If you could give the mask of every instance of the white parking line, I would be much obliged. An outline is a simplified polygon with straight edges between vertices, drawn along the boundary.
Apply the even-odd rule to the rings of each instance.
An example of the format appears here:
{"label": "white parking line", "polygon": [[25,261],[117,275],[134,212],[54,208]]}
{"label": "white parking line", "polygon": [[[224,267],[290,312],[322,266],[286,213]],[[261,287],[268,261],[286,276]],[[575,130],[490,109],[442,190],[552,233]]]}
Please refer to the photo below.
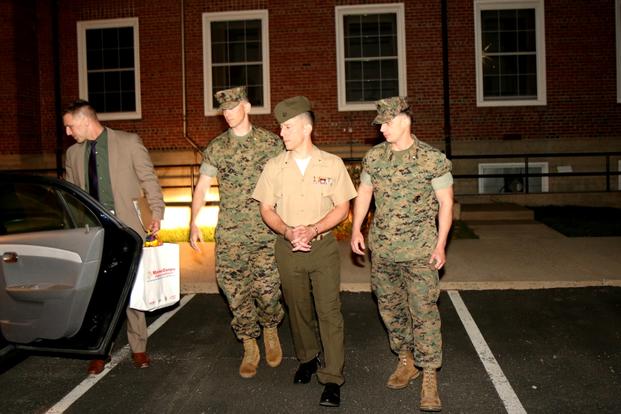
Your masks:
{"label": "white parking line", "polygon": [[506,409],[509,414],[522,414],[526,412],[499,365],[468,310],[458,292],[454,290],[449,290],[448,294],[471,340],[492,382]]}
{"label": "white parking line", "polygon": [[[45,413],[50,414],[55,414],[62,413],[67,409],[93,386],[102,379],[117,365],[130,355],[129,345],[125,345],[112,356],[111,360],[100,374],[95,376],[90,376],[85,379]],[[162,326],[175,314],[185,306],[195,295],[189,294],[182,297],[178,306],[174,309],[161,315],[159,318],[149,325],[148,330],[148,336],[150,336]]]}

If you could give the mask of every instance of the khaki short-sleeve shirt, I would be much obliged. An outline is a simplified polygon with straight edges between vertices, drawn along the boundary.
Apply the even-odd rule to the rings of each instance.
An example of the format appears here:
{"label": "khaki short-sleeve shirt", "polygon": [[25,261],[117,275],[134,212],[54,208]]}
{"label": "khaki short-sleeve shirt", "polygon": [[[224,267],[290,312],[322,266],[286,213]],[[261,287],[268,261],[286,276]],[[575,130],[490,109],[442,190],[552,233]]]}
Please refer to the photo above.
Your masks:
{"label": "khaki short-sleeve shirt", "polygon": [[308,225],[318,222],[325,216],[337,205],[352,199],[357,195],[356,191],[342,159],[337,156],[321,150],[313,146],[311,160],[303,176],[290,152],[286,151],[268,161],[258,181],[252,197],[263,203],[276,207],[276,212],[288,226]]}

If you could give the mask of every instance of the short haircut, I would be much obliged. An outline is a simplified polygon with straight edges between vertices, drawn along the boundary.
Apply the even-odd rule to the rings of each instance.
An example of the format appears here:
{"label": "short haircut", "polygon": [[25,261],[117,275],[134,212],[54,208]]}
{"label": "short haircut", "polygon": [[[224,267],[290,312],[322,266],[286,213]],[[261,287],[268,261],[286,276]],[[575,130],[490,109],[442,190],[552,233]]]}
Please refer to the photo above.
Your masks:
{"label": "short haircut", "polygon": [[70,103],[66,108],[63,113],[63,115],[68,114],[74,115],[79,114],[86,116],[90,118],[97,119],[97,115],[95,110],[89,102],[85,100],[79,99]]}
{"label": "short haircut", "polygon": [[315,119],[315,115],[313,111],[309,111],[299,114],[301,115],[307,119],[311,126],[314,126]]}

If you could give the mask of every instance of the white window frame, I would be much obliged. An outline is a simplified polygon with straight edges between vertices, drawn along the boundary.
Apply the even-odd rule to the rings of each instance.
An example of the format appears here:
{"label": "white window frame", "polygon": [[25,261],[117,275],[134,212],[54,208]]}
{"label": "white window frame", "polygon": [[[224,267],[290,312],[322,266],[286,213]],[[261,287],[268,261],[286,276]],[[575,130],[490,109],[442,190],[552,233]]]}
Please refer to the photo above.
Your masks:
{"label": "white window frame", "polygon": [[[523,106],[540,106],[547,105],[546,76],[545,31],[544,0],[474,0],[475,44],[477,107],[486,107]],[[483,93],[483,76],[481,42],[481,10],[522,9],[524,8],[535,9],[537,78],[537,99],[529,99],[485,100]]]}
{"label": "white window frame", "polygon": [[343,17],[349,15],[378,14],[395,13],[397,24],[397,42],[399,81],[399,95],[403,96],[407,95],[407,78],[406,74],[407,70],[406,58],[405,35],[405,11],[403,3],[391,3],[387,4],[382,4],[347,6],[335,6],[335,13],[336,40],[337,62],[338,107],[338,111],[359,111],[376,110],[374,102],[348,103],[346,97],[345,59],[344,55],[345,51],[344,38]]}
{"label": "white window frame", "polygon": [[138,18],[122,18],[118,19],[114,19],[83,21],[77,22],[78,58],[79,94],[81,99],[88,100],[88,80],[86,50],[86,30],[91,29],[99,29],[125,27],[132,27],[134,36],[134,71],[135,93],[136,110],[132,112],[98,112],[98,118],[101,120],[130,120],[142,118],[141,105],[140,66],[139,39],[139,23]]}
{"label": "white window frame", "polygon": [[[478,170],[479,177],[478,182],[478,188],[479,194],[498,194],[496,193],[485,193],[485,179],[486,169],[491,168],[499,168],[503,167],[510,168],[522,168],[526,169],[526,164],[523,162],[497,162],[495,163],[478,163]],[[540,167],[543,175],[549,172],[549,162],[529,162],[528,167]],[[543,176],[541,177],[537,177],[541,179],[541,192],[549,192],[549,176]]]}
{"label": "white window frame", "polygon": [[263,88],[263,105],[259,106],[252,104],[250,114],[268,114],[271,112],[270,93],[270,70],[269,47],[269,21],[268,10],[250,10],[248,11],[220,12],[212,13],[203,13],[202,17],[203,23],[203,52],[204,98],[204,116],[218,115],[218,108],[214,108],[213,103],[213,94],[218,91],[212,91],[212,75],[211,36],[210,23],[218,21],[261,20],[262,52],[262,56],[263,72],[262,76]]}
{"label": "white window frame", "polygon": [[[621,0],[615,0],[615,18],[617,34],[617,103],[621,103]],[[619,179],[621,180],[621,176]]]}

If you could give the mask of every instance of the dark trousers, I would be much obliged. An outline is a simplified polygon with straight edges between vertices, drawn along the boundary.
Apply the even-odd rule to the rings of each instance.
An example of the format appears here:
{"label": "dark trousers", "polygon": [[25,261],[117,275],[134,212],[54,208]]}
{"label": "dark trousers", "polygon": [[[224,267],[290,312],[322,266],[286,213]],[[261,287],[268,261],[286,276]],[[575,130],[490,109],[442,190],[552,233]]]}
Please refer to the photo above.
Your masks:
{"label": "dark trousers", "polygon": [[302,363],[310,361],[323,350],[325,366],[319,369],[317,375],[320,383],[334,383],[341,385],[344,381],[343,373],[344,359],[344,332],[340,296],[340,258],[337,244],[334,235],[330,234],[321,240],[313,242],[311,252],[291,252],[292,245],[283,238],[278,238],[276,244],[276,259],[280,275],[284,298],[288,307],[293,341],[297,358]]}

